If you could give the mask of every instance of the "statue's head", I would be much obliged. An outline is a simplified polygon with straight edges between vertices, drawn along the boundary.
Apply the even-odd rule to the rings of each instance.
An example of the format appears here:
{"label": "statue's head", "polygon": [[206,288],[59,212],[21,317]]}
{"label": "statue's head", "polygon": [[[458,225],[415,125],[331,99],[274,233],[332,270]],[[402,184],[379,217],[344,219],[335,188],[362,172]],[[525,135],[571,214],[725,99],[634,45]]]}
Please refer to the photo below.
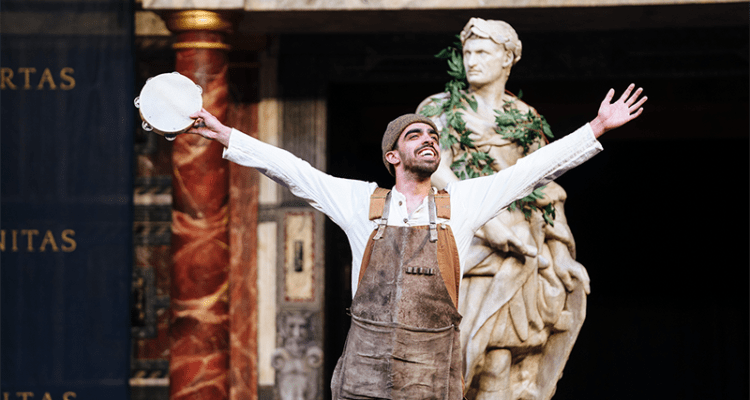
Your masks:
{"label": "statue's head", "polygon": [[496,20],[486,20],[479,18],[471,18],[462,31],[460,37],[464,50],[464,65],[467,75],[467,79],[472,86],[481,86],[500,79],[507,79],[511,67],[521,59],[522,45],[515,30],[507,22]]}

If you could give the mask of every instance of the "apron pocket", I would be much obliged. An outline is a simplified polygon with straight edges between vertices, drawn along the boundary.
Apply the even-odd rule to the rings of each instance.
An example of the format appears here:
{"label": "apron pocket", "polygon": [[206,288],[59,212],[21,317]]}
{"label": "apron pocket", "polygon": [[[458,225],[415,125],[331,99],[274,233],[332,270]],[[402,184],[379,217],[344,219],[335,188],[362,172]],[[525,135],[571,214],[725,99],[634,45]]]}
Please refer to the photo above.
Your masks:
{"label": "apron pocket", "polygon": [[392,365],[393,375],[393,399],[429,399],[442,400],[448,398],[450,383],[450,371],[455,330],[452,326],[440,331],[420,331],[397,328],[396,331]]}
{"label": "apron pocket", "polygon": [[346,347],[341,361],[340,380],[341,387],[340,398],[345,399],[359,399],[366,398],[387,399],[391,398],[391,364],[393,328],[371,325],[353,319],[350,329]]}

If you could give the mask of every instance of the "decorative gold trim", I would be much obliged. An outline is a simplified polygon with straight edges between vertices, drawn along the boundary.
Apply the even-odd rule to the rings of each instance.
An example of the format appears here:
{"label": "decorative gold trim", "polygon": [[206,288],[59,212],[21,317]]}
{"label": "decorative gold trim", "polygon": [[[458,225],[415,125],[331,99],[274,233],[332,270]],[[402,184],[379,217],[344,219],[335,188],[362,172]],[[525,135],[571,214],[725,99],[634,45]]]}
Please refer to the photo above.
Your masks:
{"label": "decorative gold trim", "polygon": [[174,43],[171,47],[176,50],[185,49],[212,49],[229,51],[232,47],[230,45],[218,42],[209,42],[192,41],[188,42],[184,42]]}
{"label": "decorative gold trim", "polygon": [[165,14],[164,19],[169,30],[176,33],[190,31],[203,30],[224,32],[229,33],[233,31],[232,23],[226,14],[211,11],[201,10],[188,10]]}

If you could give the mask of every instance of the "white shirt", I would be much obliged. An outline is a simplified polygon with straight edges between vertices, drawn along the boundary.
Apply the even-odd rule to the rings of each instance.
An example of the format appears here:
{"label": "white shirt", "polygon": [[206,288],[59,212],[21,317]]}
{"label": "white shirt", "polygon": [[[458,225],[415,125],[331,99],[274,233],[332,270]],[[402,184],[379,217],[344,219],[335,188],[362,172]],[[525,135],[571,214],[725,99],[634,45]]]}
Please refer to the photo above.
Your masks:
{"label": "white shirt", "polygon": [[[590,126],[586,124],[571,134],[548,145],[521,159],[513,166],[489,176],[450,183],[445,189],[450,195],[451,221],[438,221],[450,225],[456,241],[462,274],[465,270],[464,260],[475,232],[515,200],[527,196],[536,188],[551,181],[597,154],[603,148],[594,136]],[[287,151],[262,142],[233,129],[223,157],[238,164],[255,168],[276,182],[290,189],[293,194],[309,202],[311,206],[325,214],[346,233],[352,250],[352,294],[356,293],[360,265],[369,236],[378,224],[368,219],[370,196],[377,187],[376,183],[339,178],[323,173]],[[387,225],[396,226],[417,226],[430,224],[426,198],[410,216],[407,212],[405,197],[393,187]]]}

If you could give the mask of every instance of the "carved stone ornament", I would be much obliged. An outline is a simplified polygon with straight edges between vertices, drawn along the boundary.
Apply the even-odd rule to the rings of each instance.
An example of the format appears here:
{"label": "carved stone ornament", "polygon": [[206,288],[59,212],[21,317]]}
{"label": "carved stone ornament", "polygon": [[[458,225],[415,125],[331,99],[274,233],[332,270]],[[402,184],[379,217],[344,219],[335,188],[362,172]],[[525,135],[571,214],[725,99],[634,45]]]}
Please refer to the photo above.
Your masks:
{"label": "carved stone ornament", "polygon": [[314,313],[307,311],[290,311],[279,314],[279,336],[283,345],[275,350],[271,358],[272,365],[276,372],[276,387],[278,395],[281,400],[312,400],[317,398],[319,390],[318,386],[320,370],[323,362],[323,352],[314,340],[314,333],[311,326]]}

